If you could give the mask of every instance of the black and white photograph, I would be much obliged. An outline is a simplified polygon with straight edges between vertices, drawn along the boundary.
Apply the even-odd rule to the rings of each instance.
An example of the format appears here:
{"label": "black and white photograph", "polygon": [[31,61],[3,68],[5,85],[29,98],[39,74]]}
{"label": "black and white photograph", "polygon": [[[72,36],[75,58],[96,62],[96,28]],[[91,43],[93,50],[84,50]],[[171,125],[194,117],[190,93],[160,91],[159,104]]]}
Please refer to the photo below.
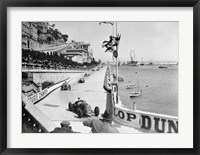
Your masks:
{"label": "black and white photograph", "polygon": [[175,134],[179,133],[178,127],[179,113],[179,21],[64,21],[21,21],[21,53],[22,57],[21,64],[22,84],[21,88],[22,92],[22,133],[48,133],[52,134],[56,133],[83,134],[103,133],[124,134],[142,134],[146,133],[151,134],[161,133],[166,134]]}

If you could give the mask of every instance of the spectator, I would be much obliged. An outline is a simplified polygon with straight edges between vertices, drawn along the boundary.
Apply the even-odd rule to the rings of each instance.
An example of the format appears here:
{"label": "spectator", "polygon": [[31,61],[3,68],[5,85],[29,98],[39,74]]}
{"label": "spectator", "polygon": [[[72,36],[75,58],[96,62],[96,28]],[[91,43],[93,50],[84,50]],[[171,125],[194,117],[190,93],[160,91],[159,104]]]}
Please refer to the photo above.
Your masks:
{"label": "spectator", "polygon": [[57,127],[52,131],[49,133],[77,133],[73,131],[71,126],[70,125],[69,127],[70,123],[69,121],[63,121],[62,123],[61,121],[61,125],[60,123],[61,127]]}
{"label": "spectator", "polygon": [[103,115],[102,113],[102,118],[104,119],[90,119],[83,121],[83,125],[86,126],[91,127],[91,132],[94,133],[118,133],[118,130],[113,126],[112,125],[112,114],[106,111],[105,111]]}

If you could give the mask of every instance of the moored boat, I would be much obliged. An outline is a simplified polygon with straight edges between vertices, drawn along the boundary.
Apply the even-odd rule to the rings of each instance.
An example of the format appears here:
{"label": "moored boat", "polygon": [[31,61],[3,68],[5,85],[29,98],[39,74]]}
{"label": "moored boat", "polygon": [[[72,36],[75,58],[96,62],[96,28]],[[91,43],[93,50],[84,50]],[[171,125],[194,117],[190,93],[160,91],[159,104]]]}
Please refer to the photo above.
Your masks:
{"label": "moored boat", "polygon": [[137,97],[142,95],[142,92],[140,90],[139,92],[135,92],[129,93],[129,96],[132,97]]}
{"label": "moored boat", "polygon": [[142,92],[139,87],[139,81],[137,85],[136,88],[137,86],[136,92],[130,92],[129,95],[131,97],[137,97],[142,95]]}
{"label": "moored boat", "polygon": [[157,67],[162,69],[163,68],[169,68],[166,66],[162,66],[164,65]]}
{"label": "moored boat", "polygon": [[135,49],[133,52],[131,49],[130,54],[131,61],[128,61],[127,64],[129,66],[137,66],[138,65],[138,61],[135,60]]}
{"label": "moored boat", "polygon": [[140,65],[144,65],[143,58],[144,57],[141,58],[142,60],[140,64]]}
{"label": "moored boat", "polygon": [[131,89],[136,88],[136,84],[132,84],[134,85],[130,85],[126,86],[126,89]]}

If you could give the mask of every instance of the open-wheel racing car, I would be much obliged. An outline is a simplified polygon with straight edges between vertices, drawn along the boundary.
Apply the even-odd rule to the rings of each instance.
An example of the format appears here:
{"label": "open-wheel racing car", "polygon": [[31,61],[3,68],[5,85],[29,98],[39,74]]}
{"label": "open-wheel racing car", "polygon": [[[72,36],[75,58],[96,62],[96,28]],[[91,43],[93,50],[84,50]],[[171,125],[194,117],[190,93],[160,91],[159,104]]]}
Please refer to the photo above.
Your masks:
{"label": "open-wheel racing car", "polygon": [[78,81],[78,83],[84,83],[85,81],[85,79],[84,78],[80,78]]}
{"label": "open-wheel racing car", "polygon": [[98,116],[100,111],[99,108],[100,107],[96,107],[95,106],[94,111],[92,109],[90,105],[84,100],[78,100],[80,101],[76,101],[72,104],[70,101],[68,105],[69,110],[74,112],[74,113],[78,114],[78,116],[79,118],[88,116],[92,116],[93,113],[95,116]]}
{"label": "open-wheel racing car", "polygon": [[71,90],[71,85],[67,83],[63,83],[62,87],[61,85],[61,90]]}

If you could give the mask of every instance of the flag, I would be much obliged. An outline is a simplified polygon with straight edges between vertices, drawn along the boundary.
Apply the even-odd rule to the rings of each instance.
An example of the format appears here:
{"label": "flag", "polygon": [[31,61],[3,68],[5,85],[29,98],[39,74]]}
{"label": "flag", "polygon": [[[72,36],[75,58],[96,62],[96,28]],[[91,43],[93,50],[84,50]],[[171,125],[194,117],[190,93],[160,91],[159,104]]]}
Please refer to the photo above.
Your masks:
{"label": "flag", "polygon": [[109,52],[113,53],[114,49],[113,47],[108,47],[105,52]]}
{"label": "flag", "polygon": [[113,52],[114,51],[114,47],[119,45],[119,40],[120,42],[121,35],[118,34],[116,37],[112,36],[110,36],[110,40],[108,41],[103,41],[102,48],[106,47],[107,48],[105,52],[109,51]]}
{"label": "flag", "polygon": [[101,23],[106,24],[111,24],[113,27],[114,23],[115,22],[99,22],[99,25],[103,24]]}

